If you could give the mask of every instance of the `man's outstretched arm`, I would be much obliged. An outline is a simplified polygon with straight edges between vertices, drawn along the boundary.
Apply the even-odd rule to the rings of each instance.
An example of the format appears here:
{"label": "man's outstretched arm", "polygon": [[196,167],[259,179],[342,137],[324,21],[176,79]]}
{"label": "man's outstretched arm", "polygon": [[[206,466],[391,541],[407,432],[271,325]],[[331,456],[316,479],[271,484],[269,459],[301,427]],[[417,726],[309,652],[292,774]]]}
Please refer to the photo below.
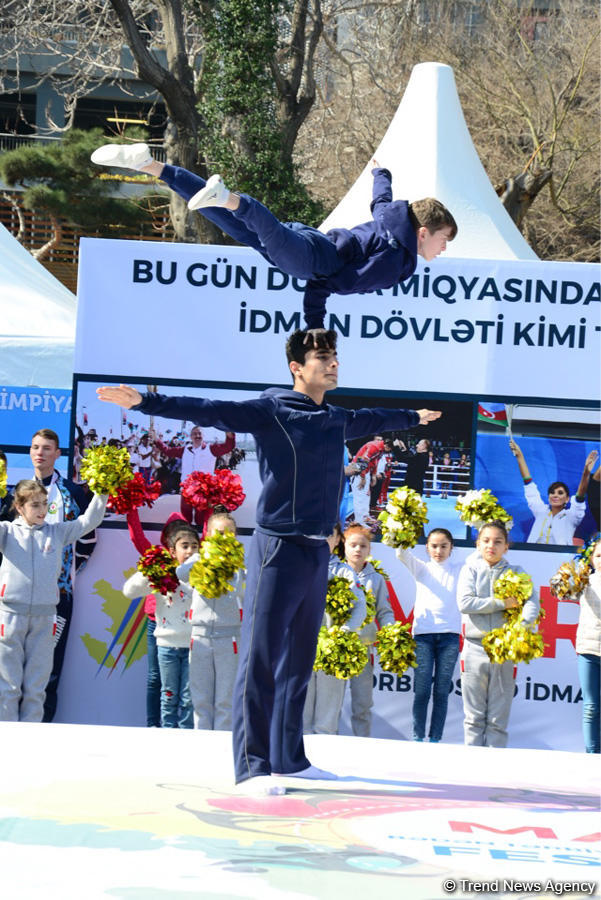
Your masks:
{"label": "man's outstretched arm", "polygon": [[186,420],[202,426],[213,426],[227,432],[253,432],[271,422],[273,405],[268,398],[260,398],[238,402],[226,400],[211,400],[193,397],[160,395],[153,392],[142,395],[137,389],[124,385],[118,387],[108,386],[97,388],[97,394],[100,400],[114,403],[128,409],[134,409],[144,414],[180,420]]}

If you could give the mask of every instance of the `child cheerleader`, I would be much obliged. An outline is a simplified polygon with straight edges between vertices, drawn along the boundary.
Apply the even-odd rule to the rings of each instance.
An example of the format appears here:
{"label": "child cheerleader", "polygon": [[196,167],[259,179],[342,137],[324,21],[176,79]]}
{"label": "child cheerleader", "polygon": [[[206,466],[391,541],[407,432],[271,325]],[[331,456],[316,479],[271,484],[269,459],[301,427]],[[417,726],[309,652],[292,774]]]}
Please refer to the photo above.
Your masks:
{"label": "child cheerleader", "polygon": [[[461,679],[464,709],[464,735],[466,745],[505,747],[507,743],[507,728],[514,691],[515,666],[513,662],[491,663],[481,642],[487,632],[504,624],[503,610],[520,606],[516,597],[499,599],[494,596],[494,585],[499,577],[510,570],[517,573],[524,572],[521,567],[509,564],[504,555],[508,549],[508,537],[504,523],[495,520],[481,527],[476,544],[477,551],[469,556],[459,574],[457,596],[459,608],[463,615],[464,643],[461,664]],[[539,603],[534,594],[523,604],[522,623],[529,626],[534,623],[540,611]]]}
{"label": "child cheerleader", "polygon": [[368,661],[362,672],[349,680],[351,695],[351,727],[355,736],[369,737],[371,733],[371,726],[373,699],[373,647],[377,634],[378,627],[394,624],[394,615],[388,597],[388,591],[385,580],[368,560],[371,552],[371,534],[369,530],[356,523],[346,529],[343,536],[346,562],[360,585],[374,593],[376,603],[375,621],[365,625],[360,632],[361,641],[368,649]]}
{"label": "child cheerleader", "polygon": [[458,576],[461,564],[450,560],[454,542],[451,533],[445,528],[435,528],[427,535],[426,548],[430,561],[426,563],[419,559],[409,549],[397,548],[396,556],[407,567],[417,584],[412,633],[416,643],[417,668],[414,675],[413,736],[414,741],[423,741],[425,737],[428,704],[432,695],[432,708],[429,735],[430,742],[440,742],[447,714],[449,691],[455,666],[459,653],[461,617],[457,603],[456,590]]}
{"label": "child cheerleader", "polygon": [[[347,681],[319,670],[313,672],[307,690],[303,719],[303,733],[328,734],[337,734]],[[355,599],[347,621],[341,628],[346,631],[357,631],[366,617],[365,595],[356,584],[354,575],[350,574],[349,569],[335,552],[342,540],[341,526],[338,522],[328,540],[330,552],[329,573],[330,579],[339,575],[350,578],[349,585]],[[324,613],[323,625],[329,629],[333,624],[328,613]]]}
{"label": "child cheerleader", "polygon": [[576,639],[576,652],[578,656],[578,673],[583,696],[582,723],[586,753],[600,753],[600,667],[601,645],[601,537],[595,541],[590,558],[590,564],[593,570],[587,585],[579,597],[580,611]]}
{"label": "child cheerleader", "polygon": [[46,688],[53,666],[55,638],[56,609],[58,601],[58,579],[62,567],[64,547],[96,528],[103,519],[108,495],[95,495],[84,514],[73,520],[50,524],[45,522],[48,508],[48,492],[37,480],[21,480],[15,488],[13,506],[18,515],[14,522],[0,521],[0,552],[4,554],[0,571],[0,721],[42,722]]}
{"label": "child cheerleader", "polygon": [[[154,590],[148,576],[138,570],[125,583],[122,590],[124,595],[130,599],[154,593],[156,598],[156,624],[154,634],[156,641],[161,687],[161,728],[193,728],[193,710],[190,697],[188,656],[191,631],[189,613],[191,601],[191,592],[187,584],[180,584],[177,589],[166,594]],[[185,520],[174,521],[165,539],[169,552],[178,564],[182,564],[200,549],[197,530]]]}
{"label": "child cheerleader", "polygon": [[[243,599],[245,588],[245,571],[240,567],[231,580],[232,591],[225,591],[216,598],[206,597],[194,589],[192,593],[191,620],[192,631],[190,644],[189,663],[190,690],[194,713],[194,723],[196,728],[208,730],[232,730],[232,700],[233,688],[238,666],[238,650],[240,638]],[[236,534],[236,522],[228,512],[218,512],[208,518],[205,539],[209,539],[217,533],[227,533]],[[193,564],[199,560],[199,555],[195,554],[177,568],[176,573],[180,581],[188,582]]]}

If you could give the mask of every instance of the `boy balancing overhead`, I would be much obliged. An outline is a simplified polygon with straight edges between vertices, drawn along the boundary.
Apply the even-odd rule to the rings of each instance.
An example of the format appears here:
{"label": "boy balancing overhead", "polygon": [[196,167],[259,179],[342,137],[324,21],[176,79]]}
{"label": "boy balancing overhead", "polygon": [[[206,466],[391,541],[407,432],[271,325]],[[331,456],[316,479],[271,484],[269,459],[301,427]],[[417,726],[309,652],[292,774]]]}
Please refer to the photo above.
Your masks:
{"label": "boy balancing overhead", "polygon": [[343,451],[346,440],[384,431],[401,430],[438,419],[440,412],[422,410],[366,409],[353,410],[334,407],[324,401],[324,394],[337,387],[338,371],[335,331],[295,331],[286,342],[286,354],[293,381],[293,389],[269,388],[258,398],[241,402],[163,396],[152,393],[142,396],[136,389],[122,385],[97,389],[100,399],[152,415],[191,421],[203,427],[211,425],[224,431],[251,432],[255,438],[262,488],[257,505],[255,530],[248,555],[239,664],[233,699],[233,737],[235,778],[246,793],[283,794],[285,789],[276,774],[309,778],[335,777],[312,766],[305,755],[302,732],[303,708],[316,650],[317,636],[324,612],[330,554],[326,539],[336,524],[344,482]]}
{"label": "boy balancing overhead", "polygon": [[391,173],[374,160],[372,212],[373,220],[349,229],[337,228],[324,233],[299,222],[282,223],[264,206],[251,196],[229,191],[218,174],[207,180],[182,168],[154,161],[146,144],[121,145],[109,144],[98,148],[92,155],[91,160],[100,165],[135,169],[156,176],[187,201],[190,209],[201,211],[204,216],[237,241],[255,249],[270,263],[291,276],[307,280],[304,298],[304,317],[308,328],[323,328],[327,298],[331,293],[344,294],[364,293],[389,288],[413,274],[419,255],[429,262],[446,249],[446,243],[456,236],[457,226],[452,214],[437,200],[428,198],[409,204],[404,200],[392,201]]}

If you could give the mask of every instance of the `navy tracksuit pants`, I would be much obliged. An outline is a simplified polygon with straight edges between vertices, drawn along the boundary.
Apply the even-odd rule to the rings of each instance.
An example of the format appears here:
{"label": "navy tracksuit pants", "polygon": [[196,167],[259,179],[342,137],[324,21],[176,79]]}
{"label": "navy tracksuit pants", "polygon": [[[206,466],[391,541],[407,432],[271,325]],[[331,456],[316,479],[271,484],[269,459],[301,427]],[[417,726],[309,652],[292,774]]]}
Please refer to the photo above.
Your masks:
{"label": "navy tracksuit pants", "polygon": [[330,553],[326,541],[316,541],[299,536],[277,537],[256,530],[252,538],[247,565],[246,591],[244,600],[239,664],[233,698],[233,743],[236,783],[262,774],[299,772],[310,764],[303,750],[303,712],[307,688],[314,662],[317,638],[324,612]]}
{"label": "navy tracksuit pants", "polygon": [[[239,209],[234,212],[221,207],[209,207],[198,210],[201,214],[238,242],[255,249],[269,262],[290,276],[305,279],[333,274],[343,267],[344,261],[339,255],[335,245],[327,236],[310,226],[299,223],[282,223],[260,202],[248,195],[241,194]],[[160,179],[187,201],[207,183],[203,178],[180,167],[165,165]]]}

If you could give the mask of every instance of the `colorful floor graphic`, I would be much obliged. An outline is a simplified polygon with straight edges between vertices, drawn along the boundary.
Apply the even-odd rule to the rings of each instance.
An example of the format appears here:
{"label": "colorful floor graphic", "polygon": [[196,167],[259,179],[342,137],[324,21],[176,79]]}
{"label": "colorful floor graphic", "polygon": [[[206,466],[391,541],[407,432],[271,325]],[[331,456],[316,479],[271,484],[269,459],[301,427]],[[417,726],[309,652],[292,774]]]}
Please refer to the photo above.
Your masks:
{"label": "colorful floor graphic", "polygon": [[304,783],[289,778],[285,797],[251,798],[238,795],[231,783],[230,740],[227,734],[84,726],[1,724],[0,735],[3,762],[0,779],[0,879],[5,900],[29,900],[35,898],[154,900],[253,898],[258,900],[315,898],[436,900],[453,896],[595,896],[599,874],[599,818],[598,761],[584,755],[546,751],[498,750],[314,735],[306,741],[314,763],[342,774],[338,781]]}

